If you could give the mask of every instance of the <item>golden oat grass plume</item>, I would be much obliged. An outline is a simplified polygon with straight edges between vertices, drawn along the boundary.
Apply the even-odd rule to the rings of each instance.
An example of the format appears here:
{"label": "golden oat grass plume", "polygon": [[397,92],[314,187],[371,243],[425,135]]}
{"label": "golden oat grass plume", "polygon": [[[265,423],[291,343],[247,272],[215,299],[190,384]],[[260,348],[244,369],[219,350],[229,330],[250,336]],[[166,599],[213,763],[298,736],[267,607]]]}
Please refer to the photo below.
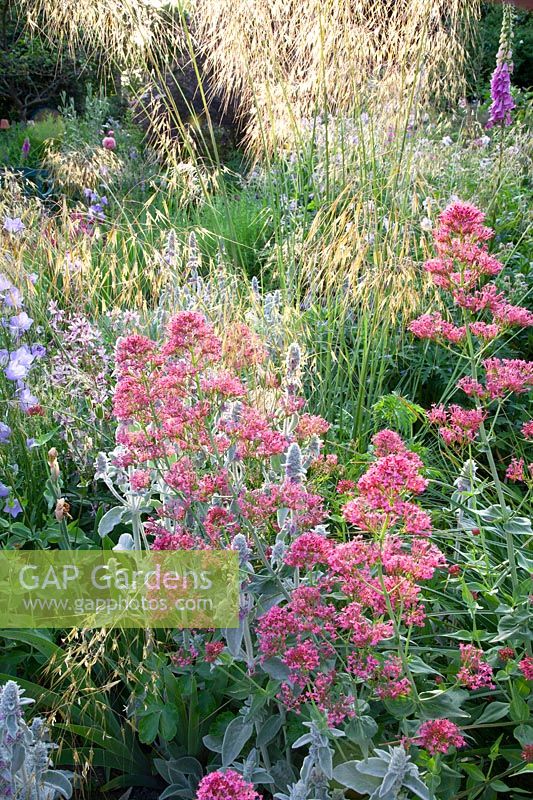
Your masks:
{"label": "golden oat grass plume", "polygon": [[348,188],[332,203],[321,208],[315,218],[299,252],[300,294],[318,297],[336,296],[341,297],[362,313],[370,314],[381,325],[395,325],[412,318],[431,305],[438,303],[438,297],[428,275],[422,268],[422,261],[432,255],[429,235],[418,234],[408,222],[416,212],[416,194],[406,210],[392,204],[388,218],[381,218],[372,199],[346,201],[350,194]]}
{"label": "golden oat grass plume", "polygon": [[89,57],[96,57],[101,67],[145,65],[157,60],[160,54],[171,52],[179,39],[179,14],[159,0],[90,0],[82,4],[77,0],[17,0],[19,15],[29,31],[37,32],[53,41],[59,41],[74,50],[81,45]]}
{"label": "golden oat grass plume", "polygon": [[463,74],[466,56],[465,45],[478,14],[478,0],[305,0],[196,0],[191,9],[191,25],[211,73],[214,88],[236,102],[242,114],[249,146],[256,151],[298,136],[299,119],[327,109],[332,114],[347,113],[364,103],[368,110],[387,107],[387,114],[402,110],[407,99],[415,92],[418,103],[456,97],[463,87]]}

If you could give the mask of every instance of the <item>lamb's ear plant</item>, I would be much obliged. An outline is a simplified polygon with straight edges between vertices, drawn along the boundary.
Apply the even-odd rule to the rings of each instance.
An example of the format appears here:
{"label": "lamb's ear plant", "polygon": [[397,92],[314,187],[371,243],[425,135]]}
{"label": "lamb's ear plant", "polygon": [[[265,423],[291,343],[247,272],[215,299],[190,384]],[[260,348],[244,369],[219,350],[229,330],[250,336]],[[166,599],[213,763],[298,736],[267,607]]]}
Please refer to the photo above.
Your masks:
{"label": "lamb's ear plant", "polygon": [[334,771],[333,776],[342,785],[363,795],[368,795],[369,800],[397,800],[408,792],[421,800],[431,800],[431,793],[420,777],[418,768],[411,760],[411,758],[402,745],[386,749],[376,749],[373,757],[364,760],[347,762],[338,766]]}
{"label": "lamb's ear plant", "polygon": [[12,800],[53,800],[72,797],[72,777],[70,772],[52,769],[50,753],[56,746],[49,741],[47,727],[41,718],[35,717],[30,725],[24,720],[24,707],[32,703],[32,699],[23,697],[24,690],[13,681],[8,681],[0,690],[0,797]]}

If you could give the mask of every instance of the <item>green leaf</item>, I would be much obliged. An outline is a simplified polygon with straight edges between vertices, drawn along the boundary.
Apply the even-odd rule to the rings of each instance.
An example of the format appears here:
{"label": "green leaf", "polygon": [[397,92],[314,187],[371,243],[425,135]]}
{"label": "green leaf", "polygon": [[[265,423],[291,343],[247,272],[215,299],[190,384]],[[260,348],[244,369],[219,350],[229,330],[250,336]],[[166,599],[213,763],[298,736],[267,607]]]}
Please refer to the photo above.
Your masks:
{"label": "green leaf", "polygon": [[484,783],[485,781],[485,777],[483,773],[479,767],[475,764],[466,762],[461,764],[462,769],[471,777],[479,782]]}
{"label": "green leaf", "polygon": [[121,522],[122,518],[126,511],[126,508],[121,506],[116,506],[107,511],[102,517],[98,525],[98,533],[102,538],[106,536]]}
{"label": "green leaf", "polygon": [[281,728],[283,721],[281,715],[274,715],[267,719],[266,721],[259,731],[256,741],[257,748],[266,745],[273,740]]}
{"label": "green leaf", "polygon": [[512,700],[510,706],[510,715],[512,720],[516,722],[526,722],[530,717],[530,713],[528,705],[519,694],[514,684],[511,688],[512,690]]}
{"label": "green leaf", "polygon": [[503,525],[504,530],[514,535],[531,536],[533,535],[532,523],[530,519],[526,517],[514,517],[513,519]]}
{"label": "green leaf", "polygon": [[342,785],[362,795],[371,794],[375,789],[377,784],[376,780],[361,774],[357,769],[358,762],[354,761],[350,761],[337,766],[333,771],[333,778]]}
{"label": "green leaf", "polygon": [[244,723],[241,717],[237,717],[230,722],[226,729],[222,745],[222,763],[223,767],[228,767],[238,758],[244,746],[251,737],[253,730],[253,725],[248,723]]}
{"label": "green leaf", "polygon": [[490,787],[497,792],[510,792],[512,788],[500,780],[495,780],[490,783]]}
{"label": "green leaf", "polygon": [[42,778],[46,786],[56,790],[59,793],[68,800],[72,797],[73,790],[72,789],[72,785],[69,779],[61,772],[53,770],[46,770],[43,774]]}
{"label": "green leaf", "polygon": [[499,702],[498,701],[488,704],[478,719],[477,719],[475,724],[480,724],[493,722],[503,718],[509,713],[510,705],[509,703]]}
{"label": "green leaf", "polygon": [[169,704],[167,704],[162,708],[159,729],[162,739],[168,742],[173,740],[176,735],[178,729],[179,715],[177,709]]}
{"label": "green leaf", "polygon": [[368,756],[369,746],[378,729],[378,725],[372,717],[364,715],[351,720],[345,731],[347,738],[359,745],[364,756]]}
{"label": "green leaf", "polygon": [[276,680],[286,681],[290,676],[290,670],[278,657],[272,657],[267,659],[261,664],[262,668],[268,675]]}
{"label": "green leaf", "polygon": [[412,673],[417,674],[433,674],[440,675],[441,673],[431,667],[423,661],[420,657],[415,655],[409,658],[409,667]]}
{"label": "green leaf", "polygon": [[148,712],[139,719],[138,726],[139,738],[142,743],[147,744],[151,744],[156,738],[158,734],[161,715],[161,709],[156,709]]}
{"label": "green leaf", "polygon": [[533,744],[533,726],[521,724],[514,729],[513,734],[515,738],[520,744],[523,748],[524,747],[529,744]]}

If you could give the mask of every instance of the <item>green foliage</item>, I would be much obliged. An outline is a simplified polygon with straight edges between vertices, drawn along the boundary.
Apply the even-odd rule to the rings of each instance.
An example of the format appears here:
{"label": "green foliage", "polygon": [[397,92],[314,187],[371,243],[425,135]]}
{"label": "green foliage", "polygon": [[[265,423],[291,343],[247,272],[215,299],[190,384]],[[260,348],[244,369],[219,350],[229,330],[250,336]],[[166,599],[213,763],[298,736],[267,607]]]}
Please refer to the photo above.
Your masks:
{"label": "green foliage", "polygon": [[[502,3],[483,2],[481,16],[476,33],[476,39],[471,48],[468,81],[472,94],[476,97],[485,97],[489,92],[490,77],[495,67],[496,55],[498,50],[502,17]],[[514,86],[526,89],[533,87],[533,61],[531,57],[533,49],[533,16],[530,12],[516,8],[514,26],[513,61],[514,67],[512,81]]]}
{"label": "green foliage", "polygon": [[59,46],[45,37],[28,33],[17,19],[17,3],[10,0],[3,0],[1,9],[0,24],[0,116],[25,121],[42,108],[56,107],[61,92],[65,91],[69,94],[79,99],[82,86],[80,79],[83,73],[84,80],[88,80],[88,72],[81,67],[77,58],[73,57],[67,46]]}

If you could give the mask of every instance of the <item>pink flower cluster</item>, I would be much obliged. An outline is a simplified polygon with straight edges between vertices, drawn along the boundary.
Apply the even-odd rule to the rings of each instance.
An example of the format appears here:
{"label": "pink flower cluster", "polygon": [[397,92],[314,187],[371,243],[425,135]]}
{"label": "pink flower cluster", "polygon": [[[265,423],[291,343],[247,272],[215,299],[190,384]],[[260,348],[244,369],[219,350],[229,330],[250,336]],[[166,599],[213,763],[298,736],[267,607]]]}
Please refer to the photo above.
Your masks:
{"label": "pink flower cluster", "polygon": [[442,405],[435,406],[427,413],[428,421],[439,426],[439,432],[444,440],[449,446],[453,445],[464,446],[475,439],[485,415],[481,409],[474,409],[468,410],[456,404],[453,404],[446,408]]}
{"label": "pink flower cluster", "polygon": [[519,667],[523,674],[526,679],[533,681],[533,656],[525,656],[519,663]]}
{"label": "pink flower cluster", "polygon": [[519,394],[528,391],[533,385],[533,363],[518,359],[507,359],[489,358],[482,362],[485,372],[485,385],[478,380],[468,377],[463,378],[458,382],[457,386],[468,395],[485,400],[494,400],[503,398],[507,395],[513,393]]}
{"label": "pink flower cluster", "polygon": [[527,439],[533,439],[533,420],[529,420],[523,424],[522,427],[522,432],[523,436]]}
{"label": "pink flower cluster", "polygon": [[252,784],[248,782],[238,773],[233,770],[211,772],[200,781],[197,792],[196,800],[261,800],[261,796],[255,790]]}
{"label": "pink flower cluster", "polygon": [[466,326],[459,327],[451,323],[444,320],[439,312],[424,314],[409,324],[408,328],[415,336],[421,339],[427,339],[439,342],[445,341],[457,344],[463,341],[466,336]]}
{"label": "pink flower cluster", "polygon": [[524,482],[528,480],[528,477],[533,480],[533,463],[529,464],[526,472],[526,466],[523,458],[513,458],[507,468],[506,473],[507,479],[513,482]]}
{"label": "pink flower cluster", "polygon": [[[124,468],[132,467],[131,484],[135,491],[148,490],[152,475],[157,475],[168,489],[168,498],[157,513],[158,517],[145,524],[147,534],[154,536],[153,549],[225,547],[241,529],[243,518],[246,524],[270,524],[276,530],[276,515],[280,508],[289,509],[295,528],[311,527],[322,522],[325,515],[322,497],[308,492],[299,481],[288,480],[256,490],[241,486],[235,503],[227,465],[233,461],[245,461],[252,476],[265,473],[264,465],[271,457],[283,455],[294,440],[304,441],[326,431],[329,426],[322,417],[302,413],[295,433],[287,433],[297,399],[284,397],[280,382],[265,369],[266,350],[256,334],[243,324],[232,326],[224,343],[216,334],[212,326],[201,313],[186,311],[176,315],[169,324],[163,345],[137,334],[119,340],[116,352],[117,383],[114,395],[114,413],[119,422],[117,441],[121,448],[115,458],[115,465]],[[267,413],[257,401],[262,385],[277,398],[277,403]],[[185,526],[192,508],[199,525]]]}
{"label": "pink flower cluster", "polygon": [[460,644],[460,656],[461,666],[457,676],[457,680],[469,689],[474,690],[485,687],[490,688],[496,688],[492,681],[493,669],[484,659],[484,654],[482,650],[470,644]]}
{"label": "pink flower cluster", "polygon": [[[439,223],[433,232],[437,257],[426,262],[425,267],[439,287],[450,292],[456,305],[463,311],[462,325],[445,320],[439,312],[426,313],[410,323],[409,330],[418,338],[453,344],[471,343],[471,335],[488,343],[500,336],[508,326],[526,327],[533,325],[533,313],[523,307],[512,305],[494,283],[481,284],[487,276],[497,275],[504,266],[488,252],[487,243],[495,233],[484,225],[485,215],[474,205],[457,201],[448,206],[439,218]],[[461,378],[456,386],[481,405],[504,398],[509,394],[526,392],[533,384],[533,363],[517,359],[501,359],[492,357],[481,361],[485,372],[484,383],[475,373]],[[441,405],[434,406],[428,414],[429,421],[438,425],[440,435],[448,445],[465,446],[474,440],[483,424],[485,413],[478,407],[469,411],[454,403],[447,408]],[[507,477],[519,474],[515,464]],[[482,314],[489,314],[489,320],[478,318]],[[530,428],[526,427],[523,432],[526,437]]]}
{"label": "pink flower cluster", "polygon": [[406,532],[419,535],[428,535],[431,530],[431,523],[427,514],[408,499],[413,495],[418,495],[426,489],[428,481],[421,474],[423,464],[418,455],[408,450],[399,436],[391,431],[381,431],[373,440],[378,458],[357,483],[358,496],[348,502],[343,509],[343,514],[346,520],[361,530],[377,533],[401,523]]}
{"label": "pink flower cluster", "polygon": [[[282,686],[280,698],[290,709],[297,710],[305,703],[314,702],[327,714],[331,724],[339,724],[345,717],[353,716],[353,699],[331,667],[337,654],[343,653],[341,662],[351,675],[370,684],[378,698],[392,698],[410,694],[411,686],[400,659],[390,656],[384,657],[376,648],[395,633],[390,613],[407,625],[424,625],[425,613],[420,598],[420,582],[431,579],[438,568],[445,566],[445,557],[430,540],[431,522],[428,514],[409,498],[425,490],[428,481],[420,474],[423,466],[419,457],[408,449],[395,431],[383,430],[373,438],[374,461],[357,483],[358,496],[347,502],[342,510],[347,520],[372,537],[359,535],[346,542],[335,542],[317,530],[305,531],[292,541],[284,557],[285,564],[300,571],[301,584],[293,590],[288,602],[273,607],[259,619],[257,630],[261,660],[279,657],[289,670],[289,678]],[[312,575],[311,586],[305,580]]]}
{"label": "pink flower cluster", "polygon": [[484,214],[473,205],[458,201],[449,205],[439,217],[439,223],[433,234],[438,257],[428,260],[423,266],[431,274],[436,285],[445,290],[450,291],[456,304],[472,313],[489,312],[492,316],[491,321],[476,320],[459,326],[447,321],[437,312],[424,314],[409,325],[409,330],[419,338],[458,344],[465,341],[468,328],[474,336],[487,340],[497,338],[507,326],[529,327],[533,325],[533,314],[528,309],[510,304],[493,282],[479,287],[481,280],[488,276],[496,276],[503,268],[503,264],[488,252],[487,243],[494,235],[494,231],[484,225]]}
{"label": "pink flower cluster", "polygon": [[460,730],[456,724],[447,719],[438,719],[425,721],[420,727],[416,739],[416,743],[428,751],[431,755],[435,755],[439,753],[447,753],[451,746],[459,748],[466,745],[466,741],[460,733]]}

